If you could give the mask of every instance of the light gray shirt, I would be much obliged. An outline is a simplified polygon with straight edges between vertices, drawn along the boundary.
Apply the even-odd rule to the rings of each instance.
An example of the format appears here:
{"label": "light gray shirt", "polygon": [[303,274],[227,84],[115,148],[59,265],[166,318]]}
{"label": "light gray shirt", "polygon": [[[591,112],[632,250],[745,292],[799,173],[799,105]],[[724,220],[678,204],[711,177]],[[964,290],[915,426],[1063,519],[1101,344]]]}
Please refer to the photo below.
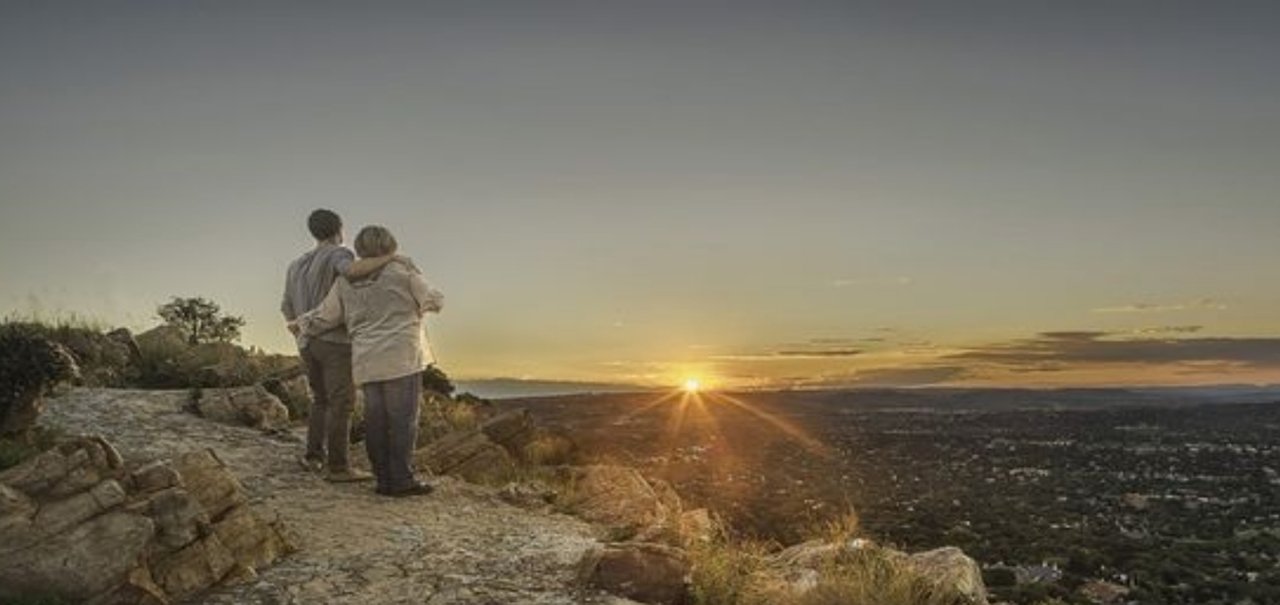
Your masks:
{"label": "light gray shirt", "polygon": [[[288,267],[281,310],[286,320],[290,321],[318,307],[331,290],[336,279],[347,271],[354,259],[354,252],[342,246],[325,242],[318,245],[292,262]],[[344,327],[339,325],[328,330],[313,334],[307,337],[335,343],[349,343],[350,339]],[[306,338],[298,338],[299,348],[305,347]]]}
{"label": "light gray shirt", "polygon": [[354,381],[359,384],[395,379],[421,371],[434,361],[424,328],[424,314],[441,311],[444,296],[429,285],[418,269],[406,258],[398,257],[369,278],[352,281],[341,277],[318,308],[299,317],[297,323],[303,334],[319,334],[345,323],[351,336]]}

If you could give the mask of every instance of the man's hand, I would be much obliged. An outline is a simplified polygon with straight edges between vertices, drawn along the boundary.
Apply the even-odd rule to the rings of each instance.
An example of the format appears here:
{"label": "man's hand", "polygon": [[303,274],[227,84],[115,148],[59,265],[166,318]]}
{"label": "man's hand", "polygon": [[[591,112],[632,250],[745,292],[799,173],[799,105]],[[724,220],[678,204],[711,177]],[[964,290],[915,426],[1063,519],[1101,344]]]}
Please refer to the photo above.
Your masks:
{"label": "man's hand", "polygon": [[385,256],[362,258],[354,261],[348,268],[344,276],[349,279],[359,279],[367,276],[379,270],[396,257],[395,255],[383,255]]}
{"label": "man's hand", "polygon": [[298,325],[296,321],[289,321],[286,325],[287,328],[293,336],[297,337],[301,334],[301,330]]}

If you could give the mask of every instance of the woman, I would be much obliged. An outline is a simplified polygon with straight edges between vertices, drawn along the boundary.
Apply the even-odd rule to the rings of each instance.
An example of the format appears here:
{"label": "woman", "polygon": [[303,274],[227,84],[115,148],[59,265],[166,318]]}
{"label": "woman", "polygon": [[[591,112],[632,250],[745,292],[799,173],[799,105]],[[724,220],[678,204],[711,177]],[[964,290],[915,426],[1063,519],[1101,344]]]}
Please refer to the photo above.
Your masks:
{"label": "woman", "polygon": [[[295,327],[305,334],[322,333],[344,323],[352,341],[352,364],[354,381],[361,389],[365,400],[366,448],[377,483],[377,492],[384,495],[401,496],[428,494],[433,488],[415,478],[412,461],[417,436],[419,400],[421,396],[421,372],[433,361],[424,331],[423,320],[426,313],[441,311],[443,296],[428,285],[421,273],[407,257],[397,256],[382,268],[364,277],[337,280],[319,307],[297,318]],[[369,226],[361,229],[354,242],[355,251],[363,259],[395,254],[398,242],[385,227]]]}

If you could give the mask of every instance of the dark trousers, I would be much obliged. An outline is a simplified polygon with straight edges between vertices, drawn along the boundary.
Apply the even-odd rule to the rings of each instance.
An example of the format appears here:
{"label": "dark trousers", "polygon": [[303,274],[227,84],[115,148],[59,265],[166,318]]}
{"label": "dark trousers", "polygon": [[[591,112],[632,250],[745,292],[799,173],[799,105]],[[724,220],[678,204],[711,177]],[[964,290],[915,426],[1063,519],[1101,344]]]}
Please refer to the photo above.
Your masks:
{"label": "dark trousers", "polygon": [[350,344],[341,344],[312,339],[300,353],[305,367],[313,401],[309,415],[306,456],[310,458],[325,461],[330,472],[340,472],[349,469],[349,438],[351,417],[355,396],[352,372],[352,350]]}
{"label": "dark trousers", "polygon": [[378,487],[387,491],[396,491],[411,487],[416,481],[412,462],[418,430],[419,402],[421,395],[421,373],[415,373],[409,376],[388,380],[361,384],[365,400],[365,413],[367,425],[365,444]]}

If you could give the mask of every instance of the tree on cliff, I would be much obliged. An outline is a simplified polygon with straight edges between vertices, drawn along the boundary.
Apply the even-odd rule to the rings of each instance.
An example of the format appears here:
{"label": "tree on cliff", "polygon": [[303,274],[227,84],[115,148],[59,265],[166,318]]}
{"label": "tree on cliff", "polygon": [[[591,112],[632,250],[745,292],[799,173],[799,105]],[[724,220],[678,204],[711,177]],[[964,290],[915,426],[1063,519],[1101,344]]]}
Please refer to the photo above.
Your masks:
{"label": "tree on cliff", "polygon": [[160,318],[167,324],[182,330],[192,346],[204,342],[230,342],[240,338],[240,328],[245,325],[245,320],[237,316],[223,315],[218,304],[203,298],[196,297],[190,298],[173,297],[171,301],[158,307],[157,312]]}

